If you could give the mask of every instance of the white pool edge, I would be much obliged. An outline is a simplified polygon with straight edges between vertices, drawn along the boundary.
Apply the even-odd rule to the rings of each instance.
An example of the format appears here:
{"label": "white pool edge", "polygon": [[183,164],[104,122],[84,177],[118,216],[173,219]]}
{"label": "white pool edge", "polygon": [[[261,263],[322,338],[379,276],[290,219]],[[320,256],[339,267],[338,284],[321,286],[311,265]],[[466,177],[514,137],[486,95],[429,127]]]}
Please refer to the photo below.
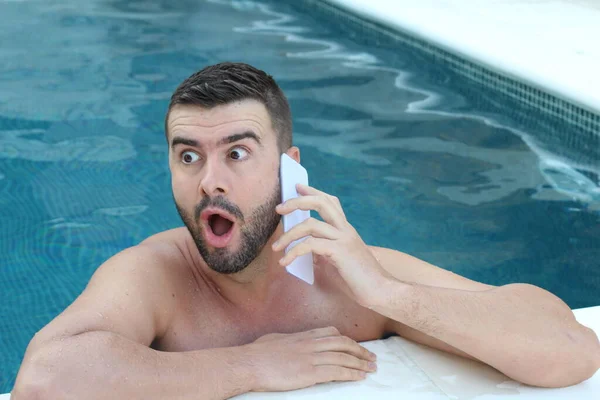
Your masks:
{"label": "white pool edge", "polygon": [[[365,343],[366,347],[380,355],[382,349],[395,350],[406,360],[413,362],[421,357],[426,360],[429,356],[429,365],[421,365],[417,367],[432,381],[438,380],[437,386],[447,377],[440,376],[440,371],[432,370],[431,365],[437,363],[444,366],[446,370],[455,368],[463,378],[471,379],[471,383],[475,387],[479,379],[485,381],[485,375],[479,376],[476,370],[469,372],[468,368],[473,368],[468,363],[475,363],[469,360],[461,359],[457,356],[451,356],[449,360],[445,356],[440,356],[441,352],[427,349],[423,346],[415,345],[405,339],[393,338],[391,339],[370,341]],[[381,385],[372,388],[373,380],[353,386],[349,384],[325,384],[297,391],[277,393],[248,393],[237,398],[244,399],[264,399],[283,398],[287,399],[311,397],[317,399],[332,399],[365,398],[365,393],[376,393],[378,399],[394,398],[400,393],[390,388],[381,390]],[[575,398],[579,400],[594,399],[595,394],[600,393],[600,372],[597,372],[594,376],[585,382],[571,387],[558,389],[548,389],[527,387],[506,379],[501,385],[505,387],[513,387],[520,392],[516,395],[523,399],[544,399],[549,398],[570,400]],[[579,322],[595,331],[600,337],[600,306],[572,310],[575,316]],[[381,366],[380,371],[384,376],[379,378],[389,381],[394,378],[394,373],[398,372],[399,378],[405,378],[406,374],[402,376],[403,369],[399,368],[401,363],[397,361],[398,365],[394,365],[395,362],[393,358],[386,366]],[[485,396],[481,399],[496,400],[501,400],[503,396]],[[412,382],[396,382],[399,390]],[[10,393],[0,395],[0,400],[10,400]],[[454,397],[436,397],[435,393],[426,399],[446,399]],[[477,369],[484,369],[485,366],[476,366]],[[437,387],[434,382],[429,387]],[[380,362],[385,361],[380,357]],[[480,397],[468,397],[474,399]]]}
{"label": "white pool edge", "polygon": [[[534,59],[523,58],[523,53],[528,51],[525,47],[510,51],[510,42],[493,49],[482,40],[469,40],[470,36],[477,36],[456,28],[463,26],[468,16],[443,15],[444,6],[455,3],[461,3],[468,8],[475,0],[451,0],[447,1],[435,0],[427,0],[431,4],[439,3],[441,10],[435,8],[427,9],[412,6],[413,2],[405,0],[368,0],[320,0],[336,6],[358,16],[430,43],[448,52],[479,65],[489,70],[524,83],[596,114],[600,115],[600,72],[600,58],[595,55],[583,59],[578,75],[561,73],[552,68],[557,63],[565,63],[564,58]],[[485,21],[477,23],[475,28],[483,30]],[[550,68],[540,68],[541,63],[547,63]],[[600,22],[595,32],[600,36]],[[532,57],[539,57],[543,52],[539,51]]]}

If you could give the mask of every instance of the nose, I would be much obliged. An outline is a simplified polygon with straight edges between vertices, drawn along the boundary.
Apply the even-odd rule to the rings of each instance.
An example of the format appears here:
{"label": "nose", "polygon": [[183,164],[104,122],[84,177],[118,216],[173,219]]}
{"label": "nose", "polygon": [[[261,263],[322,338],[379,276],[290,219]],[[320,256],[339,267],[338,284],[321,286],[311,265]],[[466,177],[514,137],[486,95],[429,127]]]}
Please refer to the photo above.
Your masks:
{"label": "nose", "polygon": [[201,180],[199,189],[203,195],[207,196],[224,195],[228,194],[228,187],[225,181],[225,167],[218,165],[217,160],[209,161],[207,160],[204,167],[204,173]]}

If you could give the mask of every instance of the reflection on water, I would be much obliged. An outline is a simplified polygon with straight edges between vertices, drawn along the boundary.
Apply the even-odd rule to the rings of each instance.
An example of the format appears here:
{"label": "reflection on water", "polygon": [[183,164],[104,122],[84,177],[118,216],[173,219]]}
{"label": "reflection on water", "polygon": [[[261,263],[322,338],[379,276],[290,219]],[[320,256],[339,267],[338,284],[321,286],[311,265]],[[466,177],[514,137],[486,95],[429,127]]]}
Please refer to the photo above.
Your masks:
{"label": "reflection on water", "polygon": [[135,157],[136,153],[135,149],[131,143],[121,138],[113,136],[77,137],[71,140],[66,140],[55,143],[49,143],[36,139],[26,138],[30,135],[43,133],[38,130],[30,131],[23,130],[21,131],[8,131],[0,132],[0,158],[19,158],[39,162],[53,162],[78,160],[84,162],[112,162]]}

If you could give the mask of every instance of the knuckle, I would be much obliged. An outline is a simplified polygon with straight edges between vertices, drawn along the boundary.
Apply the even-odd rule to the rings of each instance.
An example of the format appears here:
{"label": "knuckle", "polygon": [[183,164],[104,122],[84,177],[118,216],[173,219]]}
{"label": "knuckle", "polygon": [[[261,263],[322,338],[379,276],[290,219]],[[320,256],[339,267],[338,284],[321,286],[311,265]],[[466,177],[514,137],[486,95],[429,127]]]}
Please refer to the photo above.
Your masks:
{"label": "knuckle", "polygon": [[334,326],[331,326],[327,328],[329,333],[331,333],[333,335],[339,335],[340,333],[338,329]]}
{"label": "knuckle", "polygon": [[314,329],[313,332],[317,333],[321,333],[328,334],[331,332],[331,327],[329,326],[327,327],[323,327]]}
{"label": "knuckle", "polygon": [[278,336],[277,335],[276,333],[269,333],[271,334],[266,334],[260,337],[256,340],[257,342],[273,340],[274,339]]}
{"label": "knuckle", "polygon": [[329,326],[320,328],[314,330],[315,334],[316,333],[326,336],[321,338],[323,340],[329,341],[331,336],[338,336],[339,334],[337,328],[336,328],[332,326]]}
{"label": "knuckle", "polygon": [[346,380],[352,380],[356,379],[358,375],[357,373],[358,371],[353,369],[345,368],[343,368],[343,378]]}
{"label": "knuckle", "polygon": [[288,257],[288,258],[296,256],[299,250],[298,246],[300,245],[298,244],[294,244],[288,251],[286,255],[283,257]]}
{"label": "knuckle", "polygon": [[317,375],[319,371],[318,366],[314,364],[313,364],[306,366],[306,373],[315,376],[313,375]]}
{"label": "knuckle", "polygon": [[343,365],[347,360],[346,354],[337,352],[332,354],[331,353],[332,361],[340,365]]}
{"label": "knuckle", "polygon": [[318,366],[311,364],[304,364],[297,369],[298,373],[298,377],[306,378],[309,377],[318,377],[319,373],[319,371]]}
{"label": "knuckle", "polygon": [[318,374],[320,383],[321,382],[328,382],[338,380],[339,378],[338,379],[339,372],[337,368],[333,366],[320,366],[316,368],[316,373]]}
{"label": "knuckle", "polygon": [[340,366],[336,366],[332,368],[333,376],[332,375],[332,380],[339,380],[337,381],[349,380],[349,370]]}
{"label": "knuckle", "polygon": [[349,337],[347,336],[342,336],[343,343],[353,347],[355,346],[359,346],[358,343]]}
{"label": "knuckle", "polygon": [[328,342],[328,345],[332,347],[343,347],[343,341],[342,337],[338,334],[337,333],[333,334],[333,333],[327,338],[326,338]]}
{"label": "knuckle", "polygon": [[329,336],[319,339],[319,340],[324,342],[326,347],[328,348],[332,348],[337,347],[336,345],[338,342],[338,335],[328,332],[327,335]]}
{"label": "knuckle", "polygon": [[298,257],[309,252],[310,251],[310,247],[309,244],[306,244],[302,243],[297,246],[298,247],[296,252],[293,255]]}
{"label": "knuckle", "polygon": [[352,370],[350,371],[351,377],[351,379],[355,380],[359,380],[363,378],[365,376],[364,373],[364,372],[357,370]]}
{"label": "knuckle", "polygon": [[370,369],[369,364],[369,362],[365,360],[361,360],[359,361],[360,365],[360,368],[364,370],[368,370]]}

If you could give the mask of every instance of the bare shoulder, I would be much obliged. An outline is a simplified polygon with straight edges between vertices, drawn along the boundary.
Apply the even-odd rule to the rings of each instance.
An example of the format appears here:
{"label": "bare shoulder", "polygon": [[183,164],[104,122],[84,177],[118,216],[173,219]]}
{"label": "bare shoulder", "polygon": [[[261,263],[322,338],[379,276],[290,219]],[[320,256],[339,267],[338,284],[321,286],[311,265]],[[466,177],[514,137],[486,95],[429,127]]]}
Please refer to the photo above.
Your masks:
{"label": "bare shoulder", "polygon": [[92,331],[107,331],[115,333],[142,344],[149,345],[164,333],[176,311],[176,306],[173,296],[177,287],[176,279],[181,279],[182,271],[186,271],[185,258],[178,244],[180,232],[168,231],[152,237],[133,247],[123,250],[106,261],[96,270],[85,289],[71,305],[35,336],[37,341],[42,342],[60,337],[71,336]]}
{"label": "bare shoulder", "polygon": [[89,283],[94,284],[96,279],[102,281],[124,280],[133,285],[138,286],[142,283],[153,289],[153,292],[158,294],[168,291],[175,276],[179,275],[187,266],[185,237],[179,229],[174,229],[150,236],[139,244],[126,249],[112,257],[100,266]]}
{"label": "bare shoulder", "polygon": [[171,283],[171,289],[177,290],[183,282],[188,282],[192,277],[191,266],[201,262],[201,258],[197,249],[187,229],[185,228],[177,228],[158,233],[149,237],[136,246],[135,250],[142,257],[152,259],[148,266],[155,269],[153,272],[161,281]]}
{"label": "bare shoulder", "polygon": [[369,247],[373,254],[385,270],[397,279],[406,282],[438,287],[475,291],[487,290],[493,288],[493,286],[474,281],[454,273],[402,252],[387,248],[372,246]]}

